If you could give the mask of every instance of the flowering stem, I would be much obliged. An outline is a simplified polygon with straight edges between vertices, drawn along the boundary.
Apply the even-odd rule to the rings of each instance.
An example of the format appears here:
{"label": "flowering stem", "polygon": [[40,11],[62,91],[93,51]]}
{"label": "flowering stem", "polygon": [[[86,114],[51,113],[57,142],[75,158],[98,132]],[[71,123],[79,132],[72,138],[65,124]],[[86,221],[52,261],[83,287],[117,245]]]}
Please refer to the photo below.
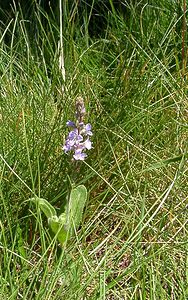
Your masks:
{"label": "flowering stem", "polygon": [[92,136],[91,125],[89,123],[85,125],[84,123],[84,119],[86,112],[83,99],[79,96],[76,101],[76,112],[75,114],[76,118],[76,122],[71,121],[67,121],[67,126],[72,128],[72,130],[70,131],[63,147],[63,149],[66,153],[70,151],[74,151],[73,158],[76,160],[82,160],[82,161],[87,157],[86,150],[90,150],[92,147],[92,143],[89,138]]}

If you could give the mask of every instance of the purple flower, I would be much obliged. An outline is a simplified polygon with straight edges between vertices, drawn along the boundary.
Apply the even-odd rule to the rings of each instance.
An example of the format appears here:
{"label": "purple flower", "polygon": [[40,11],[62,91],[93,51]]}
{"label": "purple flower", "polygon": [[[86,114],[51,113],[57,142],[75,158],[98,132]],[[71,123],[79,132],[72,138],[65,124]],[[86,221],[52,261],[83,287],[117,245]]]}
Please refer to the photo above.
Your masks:
{"label": "purple flower", "polygon": [[91,127],[92,128],[90,123],[86,124],[85,127],[86,131],[91,131]]}
{"label": "purple flower", "polygon": [[79,142],[83,140],[83,136],[78,133],[78,129],[75,129],[69,133],[68,138],[70,140],[76,142],[74,143]]}
{"label": "purple flower", "polygon": [[79,134],[78,133],[78,129],[75,128],[73,131],[69,132],[69,134],[67,138],[64,147],[63,145],[63,149],[65,152],[66,154],[69,151],[77,149],[82,144],[80,144],[83,140],[83,136]]}
{"label": "purple flower", "polygon": [[92,136],[93,135],[91,129],[91,124],[85,124],[87,125],[83,125],[81,130],[81,134],[83,134],[87,136]]}
{"label": "purple flower", "polygon": [[66,122],[66,124],[67,126],[75,128],[76,126],[77,125],[73,122],[69,120]]}
{"label": "purple flower", "polygon": [[62,147],[65,153],[66,153],[71,150],[72,150],[72,148],[68,142],[66,141],[64,146]]}
{"label": "purple flower", "polygon": [[87,154],[83,152],[79,151],[81,150],[76,150],[74,155],[73,156],[75,160],[84,160],[87,156]]}

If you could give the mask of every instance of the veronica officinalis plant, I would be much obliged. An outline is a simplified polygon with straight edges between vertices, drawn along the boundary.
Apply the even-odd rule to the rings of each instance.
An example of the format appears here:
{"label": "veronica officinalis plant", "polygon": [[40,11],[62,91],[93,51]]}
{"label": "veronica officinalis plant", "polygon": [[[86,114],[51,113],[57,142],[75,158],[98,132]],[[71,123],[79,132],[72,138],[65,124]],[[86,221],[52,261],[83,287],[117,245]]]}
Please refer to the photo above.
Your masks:
{"label": "veronica officinalis plant", "polygon": [[[87,190],[84,185],[80,185],[71,189],[68,201],[62,213],[58,217],[54,207],[45,199],[37,197],[31,199],[31,201],[37,204],[40,209],[46,216],[48,220],[48,224],[55,236],[62,245],[72,236],[79,227],[81,223],[83,217],[83,213],[87,198]],[[76,120],[75,122],[68,120],[66,124],[71,130],[68,135],[64,144],[63,149],[65,153],[71,152],[73,155],[73,159],[77,161],[83,161],[87,156],[86,151],[92,149],[92,143],[89,138],[93,135],[91,129],[91,123],[84,124],[84,118],[86,114],[86,111],[83,99],[79,96],[76,101],[76,110],[75,114]]]}

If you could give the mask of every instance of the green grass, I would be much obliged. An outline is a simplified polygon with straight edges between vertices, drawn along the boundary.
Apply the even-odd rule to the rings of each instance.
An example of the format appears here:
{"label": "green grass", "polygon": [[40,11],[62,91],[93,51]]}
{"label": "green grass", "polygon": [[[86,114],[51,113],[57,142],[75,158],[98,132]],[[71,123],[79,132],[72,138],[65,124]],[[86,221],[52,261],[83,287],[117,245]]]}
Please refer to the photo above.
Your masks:
{"label": "green grass", "polygon": [[[1,76],[0,95],[0,155],[0,299],[110,299],[143,299],[186,300],[188,296],[188,217],[187,184],[188,174],[187,155],[188,121],[187,92],[187,74],[182,75],[182,26],[183,12],[178,1],[162,1],[128,2],[125,16],[116,9],[110,0],[111,12],[103,11],[107,26],[100,36],[89,36],[89,17],[84,10],[83,18],[77,18],[77,1],[73,1],[72,7],[64,7],[63,30],[64,55],[66,75],[65,84],[59,66],[59,56],[58,43],[60,32],[58,22],[53,18],[48,17],[38,5],[31,19],[18,8],[14,10],[12,21],[9,17],[1,24],[0,55],[0,72]],[[70,189],[70,180],[76,184],[83,184],[88,188],[89,196],[82,226],[73,239],[62,250],[50,233],[45,216],[35,209],[34,205],[27,200],[35,195],[47,199],[57,210],[65,201]],[[78,163],[79,168],[71,161],[71,157],[64,154],[61,147],[67,134],[65,123],[74,116],[74,108],[75,98],[80,95],[85,99],[88,120],[93,126],[93,147],[86,161]],[[95,4],[93,0],[93,6],[86,8],[90,13]]]}

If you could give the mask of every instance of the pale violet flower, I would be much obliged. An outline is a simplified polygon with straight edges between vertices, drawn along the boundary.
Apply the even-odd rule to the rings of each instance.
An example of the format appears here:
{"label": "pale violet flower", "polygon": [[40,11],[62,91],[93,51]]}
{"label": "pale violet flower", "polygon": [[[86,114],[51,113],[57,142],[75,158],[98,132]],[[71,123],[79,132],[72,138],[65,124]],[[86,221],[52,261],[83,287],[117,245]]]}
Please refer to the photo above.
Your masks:
{"label": "pale violet flower", "polygon": [[74,128],[76,127],[76,124],[73,122],[69,120],[66,122],[66,125]]}
{"label": "pale violet flower", "polygon": [[75,128],[73,131],[69,132],[69,133],[64,146],[63,145],[63,149],[65,152],[66,154],[68,151],[75,150],[80,144],[82,140],[83,142],[83,136],[79,134],[78,133],[78,129]]}
{"label": "pale violet flower", "polygon": [[84,125],[84,123],[81,127],[81,133],[88,136],[92,136],[93,135],[91,129],[91,124],[87,123],[89,124]]}
{"label": "pale violet flower", "polygon": [[87,157],[86,153],[82,152],[78,150],[76,150],[73,156],[75,160],[83,160]]}

